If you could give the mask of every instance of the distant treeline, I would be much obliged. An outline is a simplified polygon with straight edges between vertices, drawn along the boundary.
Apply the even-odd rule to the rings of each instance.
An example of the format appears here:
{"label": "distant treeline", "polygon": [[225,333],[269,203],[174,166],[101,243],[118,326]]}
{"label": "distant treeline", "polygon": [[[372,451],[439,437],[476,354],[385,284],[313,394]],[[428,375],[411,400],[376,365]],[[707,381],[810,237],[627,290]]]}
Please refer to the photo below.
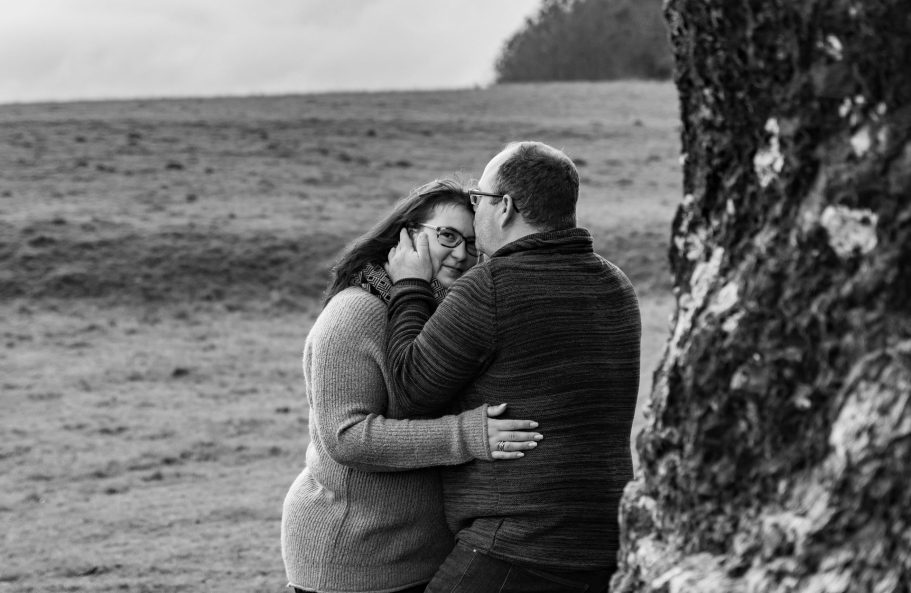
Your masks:
{"label": "distant treeline", "polygon": [[526,20],[524,27],[506,42],[495,65],[498,82],[596,80],[629,78],[664,79],[671,77],[673,65],[666,27],[661,11],[662,0],[544,0],[537,15]]}

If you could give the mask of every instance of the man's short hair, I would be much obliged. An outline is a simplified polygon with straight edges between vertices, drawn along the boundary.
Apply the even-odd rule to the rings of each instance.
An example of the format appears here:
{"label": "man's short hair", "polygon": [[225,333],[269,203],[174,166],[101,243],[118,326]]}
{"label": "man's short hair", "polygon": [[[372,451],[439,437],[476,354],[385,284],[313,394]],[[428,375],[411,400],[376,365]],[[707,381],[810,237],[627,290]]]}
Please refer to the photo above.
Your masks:
{"label": "man's short hair", "polygon": [[579,174],[573,162],[561,151],[541,142],[524,141],[508,144],[506,150],[513,149],[498,169],[496,193],[509,194],[523,217],[528,223],[543,231],[561,230],[576,226],[576,208],[579,186]]}

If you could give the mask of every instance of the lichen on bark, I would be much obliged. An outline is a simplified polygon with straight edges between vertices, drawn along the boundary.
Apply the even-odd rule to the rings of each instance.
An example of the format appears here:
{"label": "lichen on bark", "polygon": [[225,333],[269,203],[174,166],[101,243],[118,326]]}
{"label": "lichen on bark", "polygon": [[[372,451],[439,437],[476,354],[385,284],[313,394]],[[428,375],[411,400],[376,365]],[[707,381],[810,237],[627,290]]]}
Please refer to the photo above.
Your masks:
{"label": "lichen on bark", "polygon": [[895,592],[911,590],[911,233],[911,4],[906,0],[855,1],[666,0],[665,11],[675,55],[682,126],[685,195],[674,222],[670,253],[677,303],[674,327],[649,400],[646,425],[637,440],[641,470],[627,489],[621,510],[622,546],[612,591]]}

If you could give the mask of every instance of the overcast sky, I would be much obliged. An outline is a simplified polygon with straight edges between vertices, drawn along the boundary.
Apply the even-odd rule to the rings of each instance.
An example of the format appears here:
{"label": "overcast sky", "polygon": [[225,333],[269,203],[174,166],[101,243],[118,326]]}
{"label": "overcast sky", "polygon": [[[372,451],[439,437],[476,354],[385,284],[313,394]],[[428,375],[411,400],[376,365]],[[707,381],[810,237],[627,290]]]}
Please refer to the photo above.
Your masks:
{"label": "overcast sky", "polygon": [[349,90],[459,88],[492,82],[494,61],[506,39],[537,11],[541,0],[0,0],[0,102],[109,98],[264,94]]}

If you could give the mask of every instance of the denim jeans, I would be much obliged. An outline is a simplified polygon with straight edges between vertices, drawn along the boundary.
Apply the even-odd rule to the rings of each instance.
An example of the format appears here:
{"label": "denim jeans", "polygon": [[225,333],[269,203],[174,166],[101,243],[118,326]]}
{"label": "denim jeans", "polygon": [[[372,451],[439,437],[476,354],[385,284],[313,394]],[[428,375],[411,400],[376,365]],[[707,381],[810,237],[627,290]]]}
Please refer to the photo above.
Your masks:
{"label": "denim jeans", "polygon": [[425,593],[574,593],[579,592],[602,593],[607,591],[614,569],[590,571],[556,571],[547,569],[519,566],[510,562],[494,558],[463,543],[459,542],[441,566],[427,588]]}
{"label": "denim jeans", "polygon": [[[424,593],[425,589],[425,585],[417,585],[409,588],[400,590],[394,593]],[[294,587],[295,593],[317,593],[315,592]]]}

